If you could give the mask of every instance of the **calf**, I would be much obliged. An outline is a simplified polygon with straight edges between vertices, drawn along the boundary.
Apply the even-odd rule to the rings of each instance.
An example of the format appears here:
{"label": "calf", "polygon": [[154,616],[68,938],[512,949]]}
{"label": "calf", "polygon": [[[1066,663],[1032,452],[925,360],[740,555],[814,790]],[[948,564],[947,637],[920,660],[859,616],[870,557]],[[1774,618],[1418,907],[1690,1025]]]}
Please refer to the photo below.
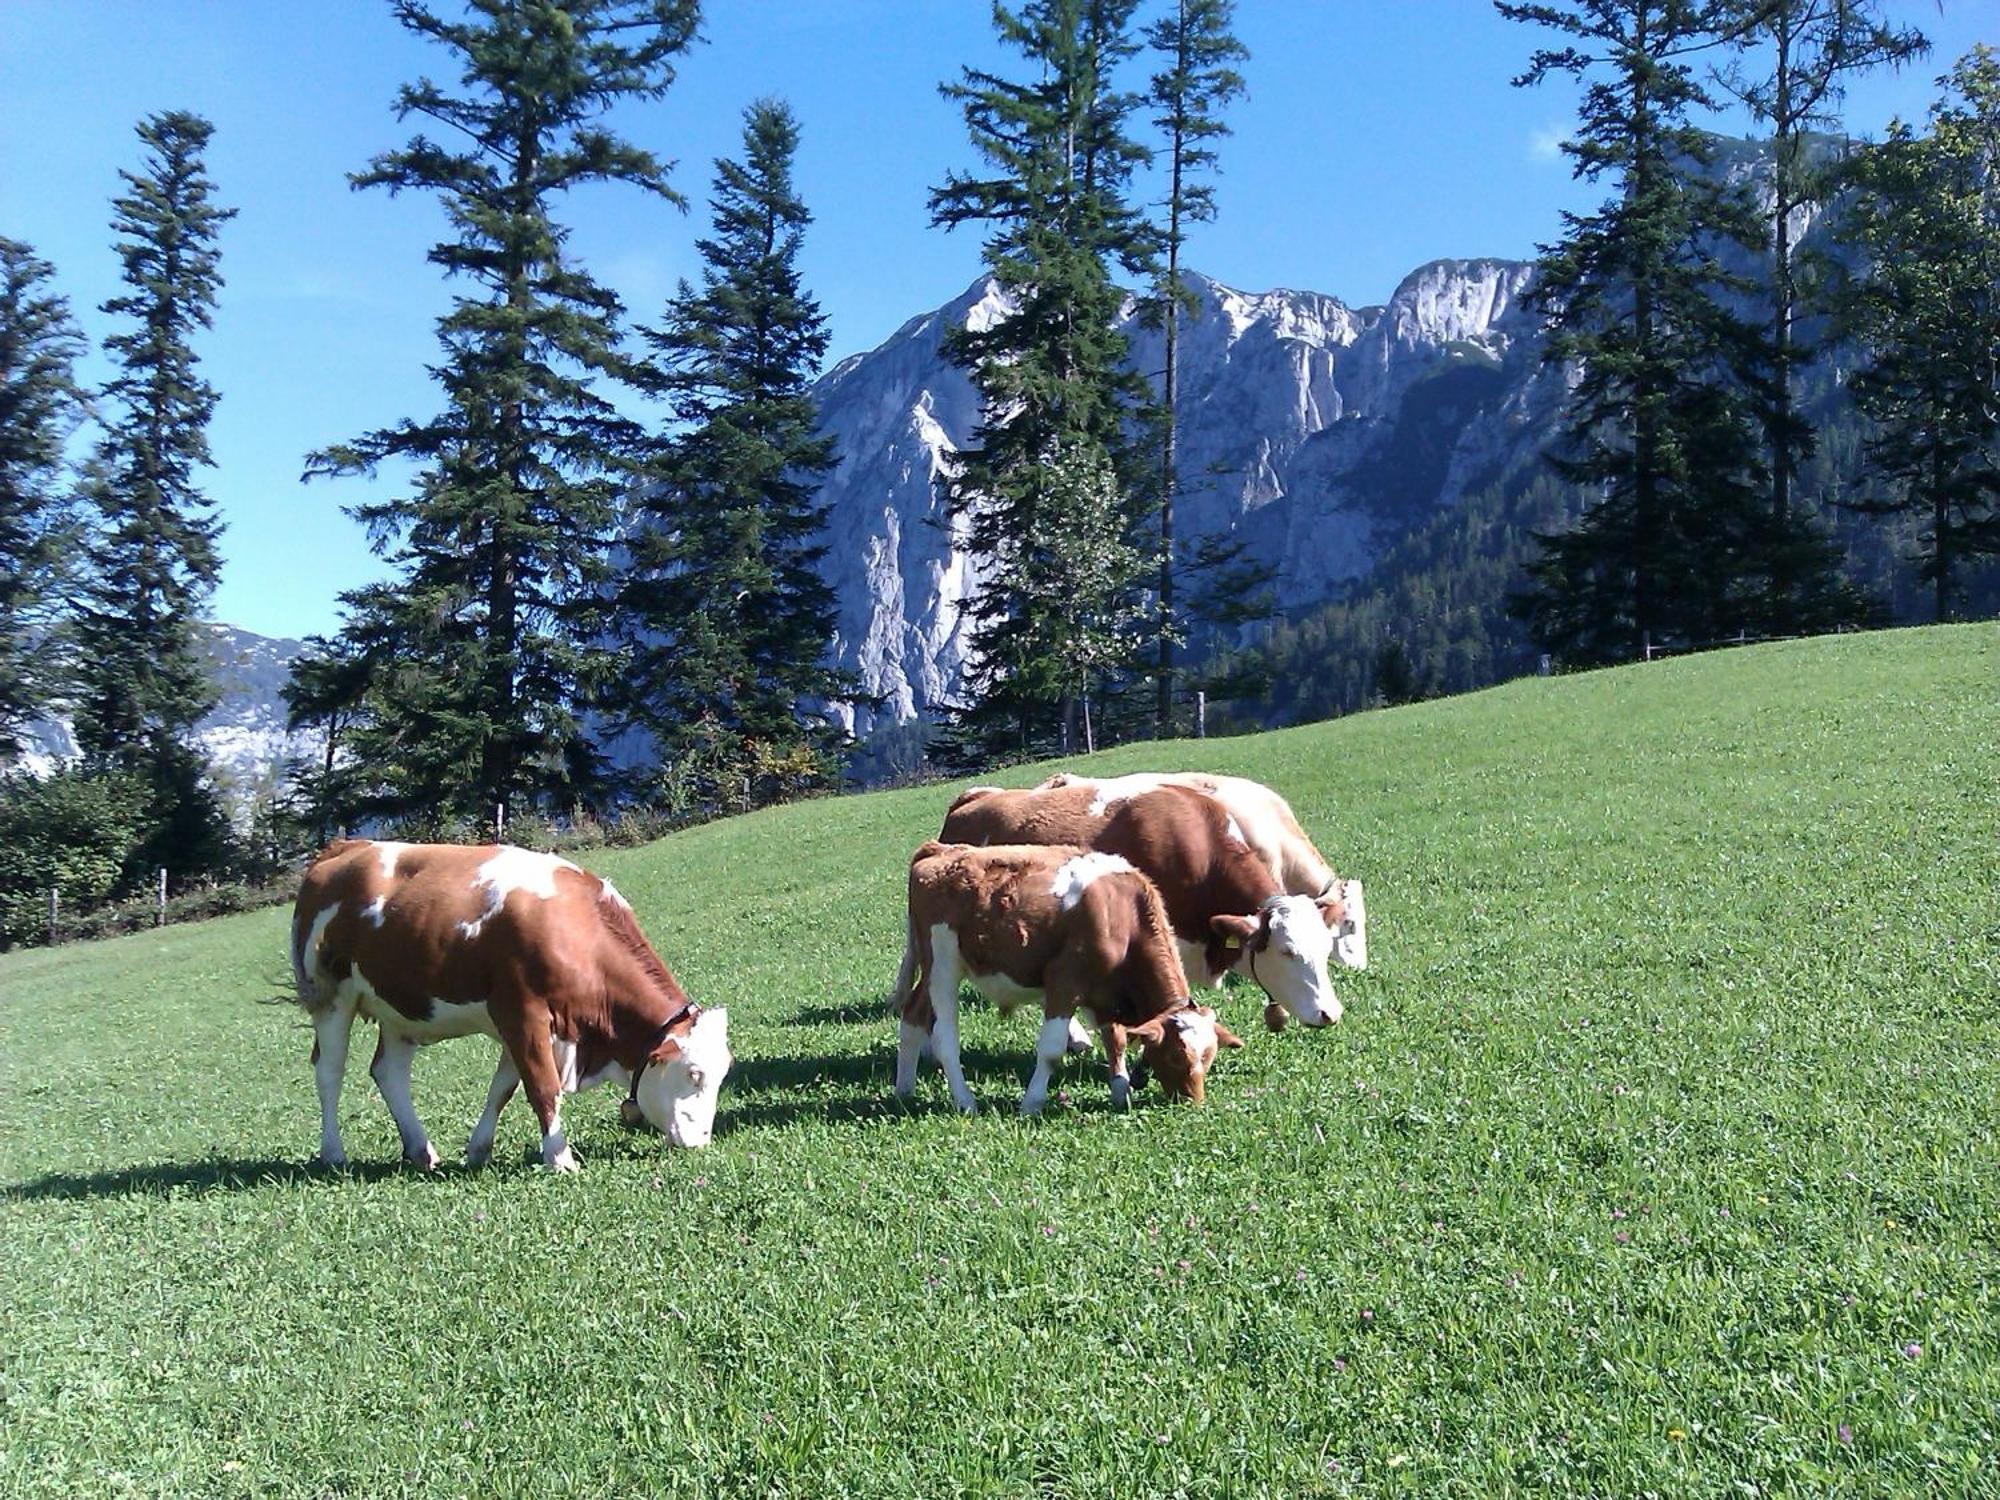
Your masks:
{"label": "calf", "polygon": [[1087,786],[1094,793],[1092,806],[1103,811],[1121,801],[1163,785],[1185,786],[1213,798],[1234,818],[1245,842],[1263,860],[1285,892],[1315,897],[1338,897],[1344,915],[1335,935],[1335,956],[1347,967],[1363,971],[1367,966],[1367,935],[1365,893],[1360,879],[1340,879],[1304,832],[1286,799],[1269,787],[1249,779],[1202,772],[1130,774],[1112,778],[1093,778],[1060,771],[1042,782],[1037,790]]}
{"label": "calf", "polygon": [[1167,1094],[1203,1100],[1205,1077],[1219,1046],[1241,1046],[1209,1009],[1192,1006],[1164,903],[1152,883],[1121,858],[1071,847],[1028,846],[975,848],[932,841],[913,856],[908,881],[908,960],[897,984],[901,1024],[895,1086],[901,1096],[913,1091],[919,1059],[929,1043],[961,1111],[974,1114],[978,1107],[965,1081],[959,1056],[958,989],[966,976],[1005,1011],[1026,999],[1039,998],[1044,1018],[1037,1041],[1037,1064],[1020,1107],[1025,1115],[1042,1110],[1054,1066],[1064,1053],[1073,1019],[1085,1014],[1101,1028],[1110,1065],[1113,1103],[1122,1109],[1130,1100],[1124,1043],[1136,1039]]}
{"label": "calf", "polygon": [[377,1022],[380,1035],[371,1073],[396,1122],[405,1158],[427,1169],[439,1161],[411,1100],[411,1064],[417,1047],[477,1032],[495,1037],[503,1049],[483,1113],[465,1148],[467,1164],[482,1165],[492,1153],[499,1112],[522,1084],[542,1128],[542,1160],[558,1172],[578,1168],[559,1119],[561,1094],[600,1084],[629,1084],[638,1112],[679,1146],[703,1146],[711,1137],[719,1088],[730,1066],[726,1010],[700,1010],[642,936],[631,909],[611,884],[562,859],[509,846],[474,847],[346,840],[330,844],[306,871],[292,926],[292,958],[298,997],[316,1028],[313,1056],[322,1116],[322,1161],[345,1162],[337,1112],[352,1025],[359,1014]]}
{"label": "calf", "polygon": [[1311,1026],[1331,1024],[1343,1014],[1325,969],[1346,910],[1338,895],[1305,896],[1288,893],[1250,848],[1235,820],[1214,798],[1184,786],[1162,785],[1116,801],[1102,801],[1089,785],[1017,791],[978,787],[958,797],[947,814],[941,838],[978,845],[1028,843],[1075,845],[1122,857],[1151,878],[1164,898],[1187,972],[1197,982],[1215,986],[1231,969],[1250,975],[1272,999],[1266,1020],[1280,1026],[1286,1013]]}

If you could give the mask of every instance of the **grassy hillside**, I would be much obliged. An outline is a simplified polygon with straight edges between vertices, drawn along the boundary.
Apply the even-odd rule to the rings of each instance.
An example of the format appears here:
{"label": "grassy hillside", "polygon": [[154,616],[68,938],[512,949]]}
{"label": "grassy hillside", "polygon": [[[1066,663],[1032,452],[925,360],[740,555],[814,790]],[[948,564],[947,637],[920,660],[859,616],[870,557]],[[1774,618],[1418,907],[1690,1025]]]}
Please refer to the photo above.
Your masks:
{"label": "grassy hillside", "polygon": [[[353,1172],[306,1170],[318,1136],[307,1027],[272,995],[284,968],[282,912],[0,960],[0,1493],[1072,1495],[1898,1492],[2000,1491],[2000,1210],[1996,748],[2000,743],[2000,628],[1962,627],[1789,644],[1542,682],[1249,739],[1113,752],[1104,769],[1199,765],[1257,776],[1286,791],[1335,864],[1369,882],[1374,968],[1341,984],[1349,1018],[1330,1032],[1263,1035],[1247,992],[1226,1003],[1251,1045],[1220,1062],[1205,1111],[1159,1103],[1112,1115],[1099,1066],[1074,1065],[1041,1123],[1015,1119],[1035,1027],[968,1005],[967,1066],[988,1113],[961,1121],[930,1071],[913,1112],[888,1099],[903,862],[949,800],[936,788],[780,809],[587,861],[615,879],[697,999],[730,1007],[738,1057],[715,1147],[688,1154],[619,1127],[614,1096],[592,1095],[565,1115],[586,1171],[564,1180],[531,1167],[535,1129],[517,1100],[489,1171],[407,1172],[358,1043],[344,1110]],[[443,1150],[456,1149],[478,1113],[493,1054],[471,1040],[420,1057],[416,1101]]]}

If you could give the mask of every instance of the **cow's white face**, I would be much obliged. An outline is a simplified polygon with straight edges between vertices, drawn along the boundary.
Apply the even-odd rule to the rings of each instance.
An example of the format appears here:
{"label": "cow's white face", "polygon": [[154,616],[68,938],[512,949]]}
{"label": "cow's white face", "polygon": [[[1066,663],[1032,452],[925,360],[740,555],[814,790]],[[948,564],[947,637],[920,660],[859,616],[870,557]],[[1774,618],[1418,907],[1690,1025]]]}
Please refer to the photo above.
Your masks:
{"label": "cow's white face", "polygon": [[1328,976],[1327,963],[1334,951],[1335,937],[1320,906],[1310,896],[1286,895],[1269,906],[1265,930],[1249,942],[1238,970],[1249,973],[1277,1003],[1307,1026],[1322,1026],[1338,1021],[1344,1011]]}
{"label": "cow's white face", "polygon": [[1334,932],[1335,953],[1342,965],[1355,970],[1365,970],[1368,964],[1367,923],[1363,883],[1358,879],[1349,879],[1340,883],[1338,894],[1344,913]]}
{"label": "cow's white face", "polygon": [[678,1147],[699,1147],[708,1144],[712,1136],[720,1088],[733,1061],[728,1045],[726,1008],[701,1012],[689,1034],[666,1045],[641,1075],[637,1103],[648,1121]]}

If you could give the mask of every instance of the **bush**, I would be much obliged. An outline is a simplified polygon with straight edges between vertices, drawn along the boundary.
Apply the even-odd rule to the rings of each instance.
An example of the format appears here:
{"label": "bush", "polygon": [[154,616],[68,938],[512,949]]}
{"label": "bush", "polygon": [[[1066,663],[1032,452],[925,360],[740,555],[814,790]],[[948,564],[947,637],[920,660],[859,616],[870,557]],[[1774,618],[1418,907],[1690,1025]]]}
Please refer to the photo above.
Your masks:
{"label": "bush", "polygon": [[23,773],[0,776],[0,846],[7,854],[0,866],[0,949],[46,937],[48,890],[58,888],[60,909],[85,910],[120,894],[121,875],[133,862],[145,838],[149,788],[141,778],[111,774],[93,775],[67,767],[41,779]]}

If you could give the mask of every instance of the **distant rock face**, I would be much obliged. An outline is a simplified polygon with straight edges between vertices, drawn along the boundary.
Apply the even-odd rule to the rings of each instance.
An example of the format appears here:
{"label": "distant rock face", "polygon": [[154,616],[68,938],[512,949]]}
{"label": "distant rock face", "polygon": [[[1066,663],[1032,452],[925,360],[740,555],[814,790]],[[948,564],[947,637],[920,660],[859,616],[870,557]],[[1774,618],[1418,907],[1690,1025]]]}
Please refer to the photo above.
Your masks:
{"label": "distant rock face", "polygon": [[[1537,319],[1521,305],[1533,269],[1523,261],[1435,261],[1411,274],[1384,307],[1356,309],[1324,294],[1279,290],[1250,295],[1195,275],[1199,311],[1182,325],[1179,534],[1187,538],[1234,534],[1278,565],[1279,601],[1288,608],[1323,602],[1365,571],[1394,539],[1509,461],[1551,398],[1538,367]],[[968,661],[963,605],[985,576],[945,511],[939,478],[979,425],[980,400],[965,372],[945,358],[939,345],[949,328],[987,325],[1006,308],[998,287],[984,280],[947,305],[906,324],[878,349],[842,362],[816,386],[824,428],[837,440],[840,459],[821,492],[829,505],[828,577],[840,602],[834,657],[884,701],[881,711],[855,710],[848,725],[863,735],[879,722],[931,716],[956,693]],[[1154,374],[1164,365],[1163,336],[1127,313],[1133,367]]]}
{"label": "distant rock face", "polygon": [[[317,756],[322,744],[316,732],[287,730],[282,688],[302,641],[268,638],[232,626],[210,624],[206,644],[211,670],[222,697],[196,728],[194,739],[209,759],[216,783],[238,803],[269,779],[288,758]],[[67,719],[51,719],[32,725],[28,733],[29,749],[20,764],[39,776],[77,755],[77,747]]]}

